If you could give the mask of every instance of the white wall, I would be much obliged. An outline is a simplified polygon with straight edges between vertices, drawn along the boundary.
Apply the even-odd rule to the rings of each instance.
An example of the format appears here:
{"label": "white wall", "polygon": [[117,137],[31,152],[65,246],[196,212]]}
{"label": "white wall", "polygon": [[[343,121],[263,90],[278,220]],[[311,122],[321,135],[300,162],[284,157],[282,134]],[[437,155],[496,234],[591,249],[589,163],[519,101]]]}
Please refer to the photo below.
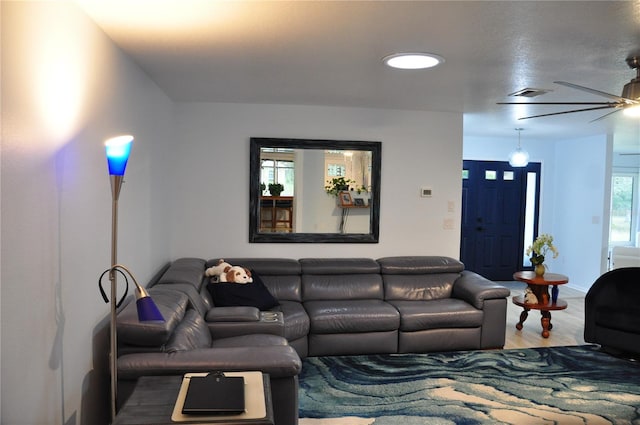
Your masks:
{"label": "white wall", "polygon": [[147,279],[169,257],[165,232],[158,232],[167,221],[162,197],[152,189],[156,182],[163,183],[164,155],[171,131],[172,103],[74,4],[66,2],[2,2],[2,61],[1,250],[1,380],[2,384],[1,423],[6,424],[101,424],[108,417],[107,330],[108,305],[103,302],[97,289],[97,276],[110,265],[111,192],[102,142],[110,136],[132,132],[136,137],[120,202],[120,261],[131,266],[141,280]]}
{"label": "white wall", "polygon": [[605,234],[608,227],[608,217],[603,217],[604,210],[603,205],[609,206],[609,178],[606,173],[607,165],[610,161],[610,157],[607,153],[607,139],[603,136],[562,141],[556,144],[556,162],[563,165],[555,167],[554,186],[555,203],[553,233],[561,254],[550,266],[554,270],[566,270],[572,286],[586,292],[596,279],[605,271],[607,247]]}
{"label": "white wall", "polygon": [[[522,147],[530,153],[530,162],[541,162],[542,168],[539,232],[552,234],[556,245],[560,253],[559,258],[547,261],[550,271],[568,275],[572,287],[586,292],[593,282],[605,271],[606,257],[606,231],[608,220],[605,214],[609,204],[607,165],[609,161],[606,136],[578,139],[563,139],[559,136],[560,140],[553,144],[537,141],[531,138],[522,137]],[[516,146],[517,138],[509,139],[465,138],[462,158],[470,160],[497,160],[507,161],[508,154]]]}
{"label": "white wall", "polygon": [[[459,257],[462,135],[462,118],[460,114],[437,112],[424,112],[307,106],[294,106],[193,103],[176,105],[176,133],[180,135],[171,152],[174,173],[167,200],[172,205],[171,230],[171,253],[173,257],[194,256],[209,258],[236,256],[299,257],[363,256],[375,258],[388,255],[427,254]],[[380,244],[249,244],[248,237],[249,140],[251,136],[382,141],[382,167]],[[434,194],[432,198],[420,198],[419,193],[420,186],[432,186]],[[453,220],[453,230],[443,230],[443,222],[447,219]],[[447,212],[448,201],[454,201],[455,211]]]}

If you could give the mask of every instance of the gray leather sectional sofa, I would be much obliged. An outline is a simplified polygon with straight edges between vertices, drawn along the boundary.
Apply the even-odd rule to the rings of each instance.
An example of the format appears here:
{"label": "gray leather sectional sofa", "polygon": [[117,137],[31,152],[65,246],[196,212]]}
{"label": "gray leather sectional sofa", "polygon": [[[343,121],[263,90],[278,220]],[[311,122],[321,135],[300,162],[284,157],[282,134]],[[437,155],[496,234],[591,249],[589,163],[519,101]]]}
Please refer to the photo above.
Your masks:
{"label": "gray leather sectional sofa", "polygon": [[118,314],[119,356],[119,390],[125,397],[139,376],[217,370],[259,370],[270,374],[276,425],[298,423],[297,376],[301,368],[301,357],[312,356],[423,352],[500,348],[504,346],[508,289],[464,269],[463,264],[453,258],[433,256],[404,256],[375,259],[363,258],[224,258],[228,263],[249,267],[279,303],[267,312],[248,306],[218,306],[208,288],[209,278],[204,275],[205,269],[216,264],[219,259],[182,258],[165,265],[147,287],[166,319],[165,323],[138,323],[134,305],[128,305]]}

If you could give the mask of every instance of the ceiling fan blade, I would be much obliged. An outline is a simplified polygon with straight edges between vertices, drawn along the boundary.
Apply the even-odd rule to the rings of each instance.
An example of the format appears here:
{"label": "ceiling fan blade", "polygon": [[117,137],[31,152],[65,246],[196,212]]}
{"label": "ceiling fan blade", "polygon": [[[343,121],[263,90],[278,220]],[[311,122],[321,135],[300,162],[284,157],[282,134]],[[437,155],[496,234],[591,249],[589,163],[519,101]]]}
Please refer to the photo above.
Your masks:
{"label": "ceiling fan blade", "polygon": [[568,87],[587,92],[593,94],[606,97],[623,103],[635,103],[633,100],[624,98],[619,96],[594,89],[567,82],[561,81],[554,81],[554,83]]}
{"label": "ceiling fan blade", "polygon": [[609,105],[608,107],[624,106],[627,103],[621,102],[499,102],[496,104],[505,105]]}
{"label": "ceiling fan blade", "polygon": [[518,120],[521,120],[535,118],[548,116],[565,114],[579,112],[597,110],[601,109],[605,109],[613,107],[618,107],[618,104],[612,104],[614,105],[607,106],[603,106],[591,108],[582,109],[566,111],[543,114],[542,114],[530,116],[518,118]]}
{"label": "ceiling fan blade", "polygon": [[619,108],[598,118],[594,119],[588,122],[591,123],[604,119],[609,116],[622,110],[622,107]]}

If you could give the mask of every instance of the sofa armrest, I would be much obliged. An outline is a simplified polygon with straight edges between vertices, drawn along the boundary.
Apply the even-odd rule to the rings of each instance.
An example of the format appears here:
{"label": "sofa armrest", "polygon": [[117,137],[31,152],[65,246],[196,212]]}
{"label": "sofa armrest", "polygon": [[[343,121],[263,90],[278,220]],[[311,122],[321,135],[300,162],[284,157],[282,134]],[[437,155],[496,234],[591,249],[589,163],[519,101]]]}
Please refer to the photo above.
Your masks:
{"label": "sofa armrest", "polygon": [[260,320],[260,311],[258,308],[250,306],[231,306],[227,307],[214,307],[207,312],[205,318],[206,322],[251,322]]}
{"label": "sofa armrest", "polygon": [[458,279],[454,282],[452,296],[455,298],[462,299],[479,309],[483,309],[485,300],[494,299],[507,298],[510,294],[510,290],[507,288],[487,279],[476,273],[469,271],[463,271]]}
{"label": "sofa armrest", "polygon": [[260,371],[268,374],[273,378],[295,377],[300,373],[302,365],[300,358],[291,346],[276,346],[246,347],[218,348],[205,348],[169,353],[140,353],[124,355],[118,358],[118,376],[122,379],[136,379],[141,376],[168,375],[179,375],[189,372],[228,371]]}

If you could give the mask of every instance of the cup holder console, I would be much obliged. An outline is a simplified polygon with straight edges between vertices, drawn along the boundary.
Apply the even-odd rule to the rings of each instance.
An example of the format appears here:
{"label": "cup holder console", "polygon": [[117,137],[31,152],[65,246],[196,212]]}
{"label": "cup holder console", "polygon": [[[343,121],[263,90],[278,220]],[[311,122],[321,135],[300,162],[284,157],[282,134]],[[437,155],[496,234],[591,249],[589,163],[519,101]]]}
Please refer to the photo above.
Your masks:
{"label": "cup holder console", "polygon": [[282,321],[281,314],[282,313],[276,312],[268,311],[265,311],[261,312],[261,321],[266,322],[275,322]]}

